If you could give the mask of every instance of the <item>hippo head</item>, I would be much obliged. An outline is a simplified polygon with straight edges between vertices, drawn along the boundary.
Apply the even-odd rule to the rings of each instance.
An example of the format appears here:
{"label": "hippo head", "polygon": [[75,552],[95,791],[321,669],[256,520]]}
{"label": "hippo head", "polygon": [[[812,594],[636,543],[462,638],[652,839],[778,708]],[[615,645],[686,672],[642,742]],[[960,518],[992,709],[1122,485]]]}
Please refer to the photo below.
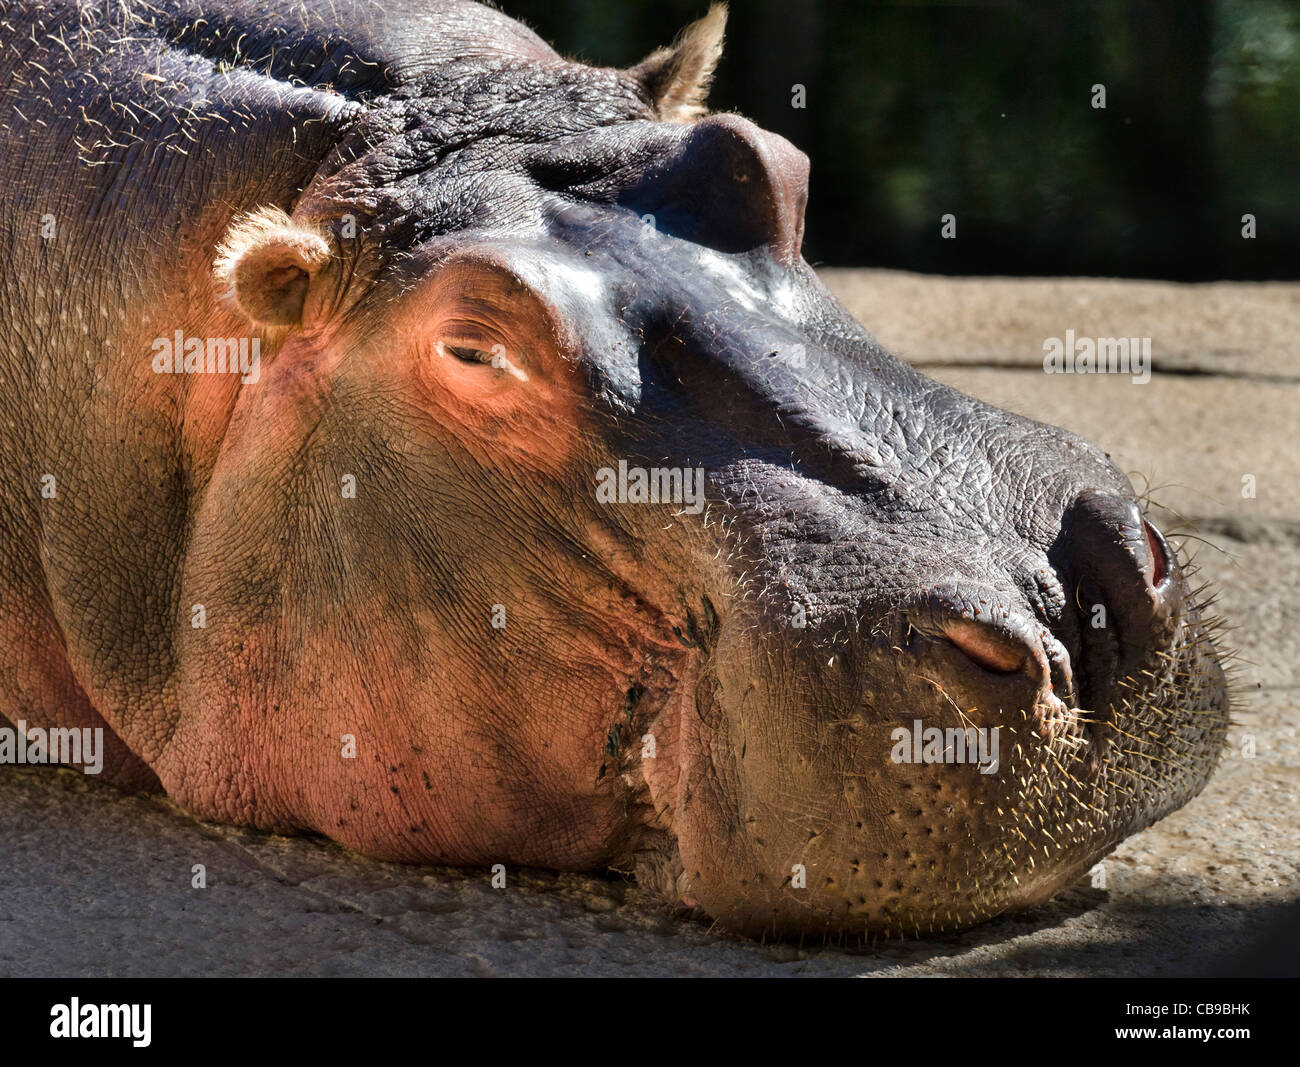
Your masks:
{"label": "hippo head", "polygon": [[1184,559],[1146,518],[1128,478],[1098,449],[1072,434],[989,406],[928,379],[883,351],[800,258],[810,161],[789,143],[733,114],[703,114],[703,88],[721,47],[721,8],[631,71],[565,62],[520,26],[482,8],[483,37],[368,104],[295,203],[236,218],[216,258],[232,309],[264,331],[261,380],[243,391],[195,520],[185,584],[224,625],[193,631],[174,750],[219,765],[212,776],[162,770],[184,802],[272,827],[311,827],[372,855],[408,861],[630,871],[652,892],[752,933],[913,933],[951,929],[1046,899],[1131,834],[1183,804],[1206,783],[1225,735],[1228,689]]}

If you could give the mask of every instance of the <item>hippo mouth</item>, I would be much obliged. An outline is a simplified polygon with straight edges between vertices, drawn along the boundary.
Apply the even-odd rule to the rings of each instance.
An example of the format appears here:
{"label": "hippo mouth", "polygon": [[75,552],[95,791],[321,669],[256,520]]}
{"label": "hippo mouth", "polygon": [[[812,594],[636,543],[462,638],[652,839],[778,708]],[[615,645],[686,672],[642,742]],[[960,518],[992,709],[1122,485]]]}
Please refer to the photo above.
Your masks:
{"label": "hippo mouth", "polygon": [[[642,761],[641,799],[649,815],[627,861],[652,894],[757,937],[917,936],[948,931],[1041,902],[1080,876],[1125,838],[1183,805],[1205,785],[1223,747],[1230,696],[1212,635],[1217,626],[1189,586],[1196,568],[1145,519],[1138,518],[1143,550],[1136,558],[1152,606],[1149,617],[1126,598],[1135,588],[1088,556],[1088,578],[1067,567],[1059,575],[1065,609],[1028,618],[1007,613],[992,625],[934,611],[942,596],[833,640],[805,631],[806,654],[789,654],[783,637],[765,640],[766,651],[738,670],[734,664],[737,632],[752,644],[762,613],[738,596],[707,638],[702,636],[674,694],[644,729],[669,741],[654,761]],[[938,759],[924,759],[925,740],[908,735],[906,759],[896,760],[897,737],[921,724],[942,732]],[[772,708],[784,701],[786,722],[806,724],[786,735],[762,727]],[[788,683],[808,660],[818,665],[811,695],[801,695]],[[954,734],[971,742],[968,760],[947,759]],[[1103,613],[1128,627],[1091,625]],[[1066,520],[1067,536],[1077,541],[1081,530]]]}

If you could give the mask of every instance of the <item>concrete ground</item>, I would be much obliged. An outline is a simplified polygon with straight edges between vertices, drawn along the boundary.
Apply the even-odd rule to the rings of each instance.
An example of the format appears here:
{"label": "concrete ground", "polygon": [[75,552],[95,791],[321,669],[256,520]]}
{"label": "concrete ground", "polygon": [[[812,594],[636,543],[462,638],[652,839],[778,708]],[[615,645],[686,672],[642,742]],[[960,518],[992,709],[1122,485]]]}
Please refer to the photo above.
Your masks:
{"label": "concrete ground", "polygon": [[[826,281],[888,348],[948,384],[1013,410],[1071,428],[1103,446],[1157,500],[1156,519],[1167,527],[1177,514],[1195,523],[1203,573],[1217,584],[1242,657],[1240,707],[1221,768],[1199,799],[1123,845],[1090,877],[1039,909],[946,938],[849,949],[755,944],[671,916],[644,902],[634,885],[582,876],[513,872],[508,890],[492,890],[484,872],[405,867],[365,860],[320,839],[292,839],[200,823],[158,797],[128,797],[71,771],[0,767],[0,975],[109,976],[236,975],[562,975],[1184,976],[1221,972],[1252,951],[1300,896],[1300,748],[1296,666],[1300,656],[1300,450],[1295,449],[1300,395],[1300,284],[1179,286],[1121,281],[950,279],[871,271],[826,271]],[[1042,342],[1069,329],[1079,336],[1150,336],[1156,371],[1146,386],[1122,377],[1044,375]],[[206,867],[207,889],[190,889],[193,865]],[[1243,476],[1254,475],[1256,496],[1242,498]]]}

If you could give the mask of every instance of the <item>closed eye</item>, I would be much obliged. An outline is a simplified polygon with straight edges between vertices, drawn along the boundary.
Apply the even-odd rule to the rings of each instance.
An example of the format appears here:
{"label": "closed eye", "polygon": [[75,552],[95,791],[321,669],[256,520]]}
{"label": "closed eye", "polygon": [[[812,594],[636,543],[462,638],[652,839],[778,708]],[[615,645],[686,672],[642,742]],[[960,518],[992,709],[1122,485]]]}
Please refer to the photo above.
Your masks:
{"label": "closed eye", "polygon": [[491,366],[498,375],[508,374],[521,381],[528,381],[528,375],[510,358],[504,345],[497,343],[492,345],[490,350],[484,349],[473,343],[452,344],[443,341],[437,346],[442,354],[451,356],[461,362],[470,364]]}
{"label": "closed eye", "polygon": [[493,357],[492,353],[483,349],[468,346],[443,344],[443,348],[447,353],[464,362],[470,363],[491,364]]}

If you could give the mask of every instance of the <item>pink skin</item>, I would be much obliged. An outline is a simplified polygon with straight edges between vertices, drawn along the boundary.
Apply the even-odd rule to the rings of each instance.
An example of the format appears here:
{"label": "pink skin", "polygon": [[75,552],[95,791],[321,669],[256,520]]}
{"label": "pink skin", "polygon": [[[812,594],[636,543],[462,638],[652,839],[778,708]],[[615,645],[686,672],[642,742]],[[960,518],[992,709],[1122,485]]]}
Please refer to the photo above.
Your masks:
{"label": "pink skin", "polygon": [[[332,322],[297,333],[263,363],[261,387],[237,391],[195,514],[178,596],[181,606],[203,603],[208,625],[194,630],[184,610],[175,634],[179,665],[168,689],[175,701],[167,745],[149,756],[168,794],[196,814],[278,830],[316,830],[381,859],[479,864],[501,861],[582,869],[614,859],[628,837],[627,784],[610,773],[598,782],[603,747],[632,679],[653,680],[652,662],[672,663],[684,656],[668,625],[647,625],[647,617],[668,617],[638,575],[638,604],[597,574],[620,564],[598,522],[588,523],[591,571],[535,556],[544,545],[493,541],[491,508],[474,518],[475,536],[521,563],[506,584],[467,591],[479,608],[472,617],[447,615],[415,544],[421,524],[439,522],[438,508],[415,511],[433,453],[445,451],[509,478],[543,486],[558,481],[580,443],[579,386],[559,346],[563,338],[546,309],[496,266],[463,259],[443,267],[363,342]],[[367,455],[350,447],[348,421],[360,408],[382,412],[374,427],[395,450],[372,476]],[[505,346],[528,379],[449,358],[439,345]],[[409,489],[382,549],[351,524]],[[493,603],[506,605],[508,627],[495,633],[488,624]],[[356,472],[357,499],[342,498],[340,477]],[[356,758],[343,754],[348,737],[355,738]],[[537,693],[552,694],[542,710]]]}

